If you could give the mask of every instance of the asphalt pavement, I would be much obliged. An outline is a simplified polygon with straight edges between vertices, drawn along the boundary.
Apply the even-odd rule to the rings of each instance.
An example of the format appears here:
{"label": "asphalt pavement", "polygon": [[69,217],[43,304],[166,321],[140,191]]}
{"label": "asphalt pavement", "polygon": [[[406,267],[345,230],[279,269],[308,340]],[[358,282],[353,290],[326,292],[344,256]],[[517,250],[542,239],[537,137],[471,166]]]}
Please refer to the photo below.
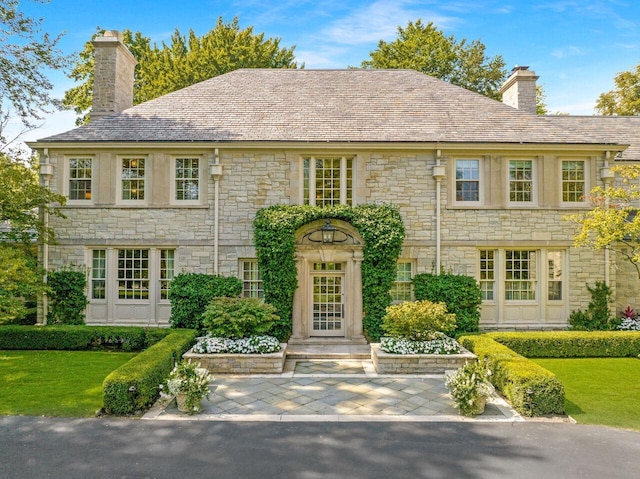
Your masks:
{"label": "asphalt pavement", "polygon": [[27,417],[0,417],[0,479],[25,478],[95,479],[106,478],[218,478],[222,479],[283,478],[310,479],[443,478],[578,479],[590,478],[623,479],[640,477],[640,433],[610,428],[562,423],[532,422],[490,423],[468,422],[407,423],[397,422],[221,422],[189,420],[173,421],[149,421],[109,418],[75,419]]}

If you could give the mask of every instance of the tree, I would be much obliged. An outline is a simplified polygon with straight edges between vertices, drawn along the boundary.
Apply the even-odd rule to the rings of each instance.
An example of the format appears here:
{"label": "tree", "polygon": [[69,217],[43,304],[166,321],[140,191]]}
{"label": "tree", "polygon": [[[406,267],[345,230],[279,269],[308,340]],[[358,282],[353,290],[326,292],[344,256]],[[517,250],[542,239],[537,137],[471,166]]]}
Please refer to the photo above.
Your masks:
{"label": "tree", "polygon": [[614,77],[615,88],[608,92],[601,94],[596,102],[596,110],[603,115],[640,115],[640,63],[632,70],[619,73]]}
{"label": "tree", "polygon": [[[168,45],[163,42],[160,47],[151,44],[150,39],[139,32],[123,31],[124,42],[138,61],[135,71],[134,88],[134,104],[138,104],[216,76],[241,68],[297,68],[294,55],[295,47],[287,48],[280,47],[280,38],[265,39],[263,34],[254,34],[252,26],[241,30],[237,18],[227,23],[219,17],[215,26],[212,30],[200,37],[190,30],[188,36],[184,36],[176,29]],[[70,77],[81,84],[67,91],[63,101],[64,107],[73,108],[81,116],[76,123],[83,124],[88,120],[87,113],[91,106],[94,64],[94,49],[92,43],[88,42],[80,54]],[[96,35],[102,34],[103,30],[99,30]]]}
{"label": "tree", "polygon": [[431,22],[424,26],[420,19],[414,23],[409,22],[406,28],[398,27],[398,38],[390,43],[381,40],[376,50],[370,52],[370,60],[366,60],[361,63],[361,68],[413,69],[497,100],[501,98],[499,90],[506,77],[505,63],[501,55],[490,58],[485,55],[486,46],[478,40],[469,42],[465,39],[458,41],[452,36],[447,36]]}
{"label": "tree", "polygon": [[546,93],[542,85],[536,85],[536,113],[539,115],[546,115],[548,112],[548,108],[546,102]]}
{"label": "tree", "polygon": [[[3,135],[4,127],[11,116],[18,116],[25,128],[32,128],[35,121],[40,120],[43,114],[56,106],[56,102],[51,96],[53,85],[44,73],[44,69],[60,69],[68,65],[69,59],[61,54],[58,45],[61,35],[54,37],[40,31],[42,20],[29,17],[19,10],[19,0],[0,0],[0,72],[0,141],[3,145],[7,140]],[[48,0],[34,0],[38,2],[45,2]]]}
{"label": "tree", "polygon": [[637,182],[640,177],[640,165],[619,165],[611,168],[621,175],[621,184],[606,188],[599,186],[592,189],[590,199],[594,207],[588,212],[570,215],[565,218],[581,226],[574,238],[574,245],[580,247],[587,247],[597,250],[608,248],[620,254],[636,268],[640,280],[640,218],[637,207],[633,206],[640,197],[640,187]]}
{"label": "tree", "polygon": [[42,274],[36,266],[35,256],[23,247],[16,245],[4,244],[0,243],[0,292],[0,325],[24,318],[27,314],[29,300],[33,301],[36,296],[46,290],[46,286],[42,283]]}

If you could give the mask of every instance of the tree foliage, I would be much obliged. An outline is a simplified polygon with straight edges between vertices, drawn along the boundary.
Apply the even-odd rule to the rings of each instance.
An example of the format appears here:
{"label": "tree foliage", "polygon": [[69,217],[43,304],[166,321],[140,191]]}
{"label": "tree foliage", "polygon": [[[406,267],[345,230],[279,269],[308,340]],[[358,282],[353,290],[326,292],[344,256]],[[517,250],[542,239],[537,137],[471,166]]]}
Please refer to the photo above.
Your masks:
{"label": "tree foliage", "polygon": [[361,63],[361,68],[413,69],[497,100],[501,97],[499,90],[506,77],[505,63],[501,55],[490,58],[486,56],[484,44],[478,40],[468,42],[465,38],[459,41],[453,36],[447,36],[431,22],[424,26],[419,18],[415,23],[409,22],[406,28],[398,27],[398,38],[391,43],[380,40],[376,50],[370,52],[370,59]]}
{"label": "tree foliage", "polygon": [[47,242],[53,241],[54,235],[53,230],[47,226],[39,213],[39,208],[49,214],[63,217],[62,213],[55,207],[55,203],[65,204],[66,198],[53,192],[39,184],[35,158],[31,160],[31,164],[27,165],[0,152],[0,243],[8,242],[28,244],[37,239]]}
{"label": "tree foliage", "polygon": [[[53,85],[44,73],[44,69],[60,69],[68,65],[69,59],[62,55],[58,45],[61,35],[53,37],[41,31],[42,19],[31,18],[19,10],[20,4],[19,0],[0,0],[0,72],[0,125],[4,125],[10,116],[17,116],[26,127],[33,127],[33,122],[38,120],[57,103],[51,96]],[[44,3],[48,0],[34,0]],[[5,139],[1,138],[3,144]]]}
{"label": "tree foliage", "polygon": [[601,94],[596,102],[596,110],[603,115],[640,115],[640,63],[632,70],[619,73],[614,77],[615,88],[608,92]]}
{"label": "tree foliage", "polygon": [[22,319],[27,315],[30,301],[34,301],[37,294],[42,293],[46,288],[42,281],[42,274],[37,268],[34,256],[24,247],[0,243],[0,324],[7,323]]}
{"label": "tree foliage", "polygon": [[[135,69],[134,90],[134,104],[138,104],[222,74],[241,68],[297,68],[294,55],[294,47],[289,48],[281,47],[279,38],[264,38],[264,33],[254,34],[252,26],[241,30],[237,17],[230,22],[225,22],[219,17],[214,28],[202,36],[196,35],[192,29],[187,35],[183,35],[176,29],[169,44],[152,45],[150,39],[139,32],[123,31],[124,42],[138,62]],[[91,108],[92,98],[94,63],[94,48],[91,42],[87,42],[70,75],[73,80],[81,83],[66,92],[63,102],[65,107],[71,108],[82,117],[76,122],[83,125],[88,119],[86,112]],[[99,29],[94,37],[100,35],[105,31]]]}
{"label": "tree foliage", "polygon": [[640,215],[637,214],[638,210],[634,205],[640,197],[640,187],[637,182],[640,177],[640,165],[634,165],[620,165],[613,167],[614,172],[620,173],[621,181],[617,184],[606,188],[599,186],[592,189],[590,198],[593,208],[587,212],[571,215],[565,218],[578,224],[580,228],[574,238],[575,247],[587,247],[597,250],[608,248],[620,254],[635,267],[640,279]]}

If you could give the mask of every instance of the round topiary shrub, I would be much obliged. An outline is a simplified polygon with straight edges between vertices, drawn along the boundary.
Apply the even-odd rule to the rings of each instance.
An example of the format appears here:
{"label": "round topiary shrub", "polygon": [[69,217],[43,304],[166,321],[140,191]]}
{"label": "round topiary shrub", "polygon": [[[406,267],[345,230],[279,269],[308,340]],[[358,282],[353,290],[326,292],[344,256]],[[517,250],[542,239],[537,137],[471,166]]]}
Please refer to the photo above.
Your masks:
{"label": "round topiary shrub", "polygon": [[433,332],[441,332],[447,334],[453,333],[456,328],[456,315],[447,312],[447,306],[443,303],[434,303],[430,301],[425,300],[421,301],[405,302],[390,306],[386,309],[386,314],[382,319],[382,328],[386,335],[392,337],[403,338],[415,341],[430,340]]}
{"label": "round topiary shrub", "polygon": [[234,339],[239,339],[268,334],[274,323],[279,319],[275,312],[275,307],[256,298],[233,298],[219,297],[212,300],[203,315],[203,325],[211,336]]}

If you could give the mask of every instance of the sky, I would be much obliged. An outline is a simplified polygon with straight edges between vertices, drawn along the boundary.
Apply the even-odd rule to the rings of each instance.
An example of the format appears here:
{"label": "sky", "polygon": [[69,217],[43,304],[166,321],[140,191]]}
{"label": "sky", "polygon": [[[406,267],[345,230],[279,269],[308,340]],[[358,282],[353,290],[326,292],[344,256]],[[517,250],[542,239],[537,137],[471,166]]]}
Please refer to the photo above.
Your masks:
{"label": "sky", "polygon": [[[595,102],[601,93],[612,90],[616,73],[635,68],[640,62],[640,3],[636,0],[553,0],[538,1],[447,0],[297,0],[228,0],[224,1],[168,0],[111,0],[104,2],[88,2],[84,0],[50,0],[48,4],[22,0],[21,9],[30,15],[43,19],[43,30],[52,34],[66,32],[59,46],[67,54],[80,52],[97,28],[139,31],[156,43],[167,42],[177,27],[183,35],[191,29],[200,36],[212,29],[218,16],[229,22],[236,16],[242,28],[253,26],[254,32],[280,38],[282,47],[295,46],[296,60],[308,69],[340,69],[360,65],[376,47],[380,40],[393,41],[397,36],[397,28],[420,18],[424,24],[432,22],[447,35],[452,35],[458,40],[479,40],[485,44],[487,56],[503,55],[508,71],[515,65],[527,65],[540,76],[538,83],[543,85],[550,114],[560,112],[575,115],[593,115]],[[24,140],[33,140],[74,128],[75,113],[67,111],[49,115],[38,129],[24,136]],[[49,76],[55,87],[54,96],[60,98],[74,83],[61,72],[52,72]]]}

